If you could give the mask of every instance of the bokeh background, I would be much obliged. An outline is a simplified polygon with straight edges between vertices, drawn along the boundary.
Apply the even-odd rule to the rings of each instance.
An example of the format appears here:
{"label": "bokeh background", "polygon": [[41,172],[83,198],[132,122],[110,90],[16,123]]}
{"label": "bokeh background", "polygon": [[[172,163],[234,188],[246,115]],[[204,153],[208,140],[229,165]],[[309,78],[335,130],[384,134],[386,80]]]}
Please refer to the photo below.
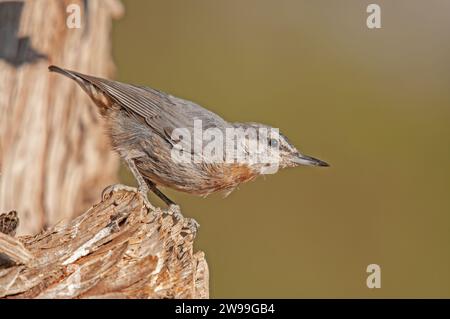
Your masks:
{"label": "bokeh background", "polygon": [[[184,214],[195,218],[201,224],[196,247],[206,252],[210,270],[211,297],[450,297],[450,40],[450,1],[398,1],[203,0],[162,0],[140,1],[125,0],[125,17],[114,25],[113,43],[118,80],[150,86],[196,102],[232,121],[257,121],[279,127],[302,152],[321,158],[333,165],[327,169],[305,167],[285,170],[242,186],[225,199],[215,195],[204,199],[166,190],[167,194],[182,206]],[[371,30],[366,27],[367,5],[373,1],[381,6],[382,29]],[[372,263],[380,264],[382,273],[382,288],[370,290],[366,285],[366,266]],[[124,182],[135,183],[124,168],[120,173]]]}

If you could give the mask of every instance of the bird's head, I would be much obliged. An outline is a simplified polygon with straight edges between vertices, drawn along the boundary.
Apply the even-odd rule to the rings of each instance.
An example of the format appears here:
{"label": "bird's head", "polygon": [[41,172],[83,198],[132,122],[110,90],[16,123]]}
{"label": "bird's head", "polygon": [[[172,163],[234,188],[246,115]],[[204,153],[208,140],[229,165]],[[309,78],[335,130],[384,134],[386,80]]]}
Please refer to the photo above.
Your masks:
{"label": "bird's head", "polygon": [[[288,138],[276,129],[266,125],[257,123],[238,123],[239,127],[256,129],[259,133],[255,136],[254,134],[246,136],[247,143],[248,142],[260,143],[257,149],[259,153],[263,148],[260,146],[265,146],[264,160],[259,160],[255,162],[251,163],[252,168],[256,170],[259,174],[265,174],[270,173],[270,167],[282,168],[299,166],[301,165],[326,167],[330,165],[325,162],[310,156],[301,153],[297,149],[288,139]],[[258,129],[268,130],[269,134],[258,134],[262,132]]]}

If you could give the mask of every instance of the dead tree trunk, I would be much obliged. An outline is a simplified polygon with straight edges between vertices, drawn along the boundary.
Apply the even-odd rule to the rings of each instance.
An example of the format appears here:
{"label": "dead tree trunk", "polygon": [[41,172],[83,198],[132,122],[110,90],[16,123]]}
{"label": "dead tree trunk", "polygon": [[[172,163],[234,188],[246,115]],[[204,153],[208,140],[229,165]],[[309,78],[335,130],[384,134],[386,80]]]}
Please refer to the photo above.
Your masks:
{"label": "dead tree trunk", "polygon": [[[208,298],[208,268],[203,252],[193,253],[193,235],[187,218],[178,220],[160,209],[150,210],[143,205],[142,197],[138,193],[127,191],[107,193],[104,200],[64,226],[55,226],[35,236],[15,237],[0,233],[0,298]],[[14,214],[0,216],[0,231],[11,234],[15,225]]]}
{"label": "dead tree trunk", "polygon": [[[19,233],[35,233],[44,227],[79,214],[92,204],[105,185],[111,184],[115,178],[119,160],[110,151],[100,120],[86,94],[67,81],[54,81],[46,69],[50,63],[87,73],[110,77],[113,71],[113,65],[111,61],[110,34],[112,19],[119,16],[123,10],[119,0],[67,0],[11,1],[0,0],[0,211],[17,210],[22,221]],[[80,29],[69,29],[66,24],[68,4],[78,4],[81,9],[82,24]]]}

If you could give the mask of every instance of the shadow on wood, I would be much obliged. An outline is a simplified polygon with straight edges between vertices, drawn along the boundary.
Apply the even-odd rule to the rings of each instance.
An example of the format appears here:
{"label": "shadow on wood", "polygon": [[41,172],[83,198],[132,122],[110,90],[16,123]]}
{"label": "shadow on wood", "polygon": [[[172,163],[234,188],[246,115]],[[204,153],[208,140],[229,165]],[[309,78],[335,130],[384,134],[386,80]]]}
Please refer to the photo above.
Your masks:
{"label": "shadow on wood", "polygon": [[148,210],[144,204],[140,194],[130,191],[120,191],[107,194],[103,200],[66,225],[57,225],[34,236],[24,236],[16,238],[0,233],[0,254],[4,262],[0,266],[0,297],[13,298],[209,298],[208,280],[208,268],[203,252],[193,252],[193,242],[195,235],[191,233],[188,218],[177,220],[166,211],[157,208],[153,211]]}

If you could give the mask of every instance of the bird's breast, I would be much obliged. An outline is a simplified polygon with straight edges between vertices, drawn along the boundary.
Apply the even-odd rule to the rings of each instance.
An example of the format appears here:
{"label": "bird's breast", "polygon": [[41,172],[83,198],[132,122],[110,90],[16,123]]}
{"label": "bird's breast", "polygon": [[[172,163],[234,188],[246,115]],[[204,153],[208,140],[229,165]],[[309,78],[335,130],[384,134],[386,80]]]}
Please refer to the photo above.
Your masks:
{"label": "bird's breast", "polygon": [[220,166],[209,174],[209,181],[206,183],[209,184],[211,188],[211,192],[216,192],[225,190],[229,191],[232,190],[240,184],[254,179],[258,175],[248,165],[242,164],[221,164]]}

